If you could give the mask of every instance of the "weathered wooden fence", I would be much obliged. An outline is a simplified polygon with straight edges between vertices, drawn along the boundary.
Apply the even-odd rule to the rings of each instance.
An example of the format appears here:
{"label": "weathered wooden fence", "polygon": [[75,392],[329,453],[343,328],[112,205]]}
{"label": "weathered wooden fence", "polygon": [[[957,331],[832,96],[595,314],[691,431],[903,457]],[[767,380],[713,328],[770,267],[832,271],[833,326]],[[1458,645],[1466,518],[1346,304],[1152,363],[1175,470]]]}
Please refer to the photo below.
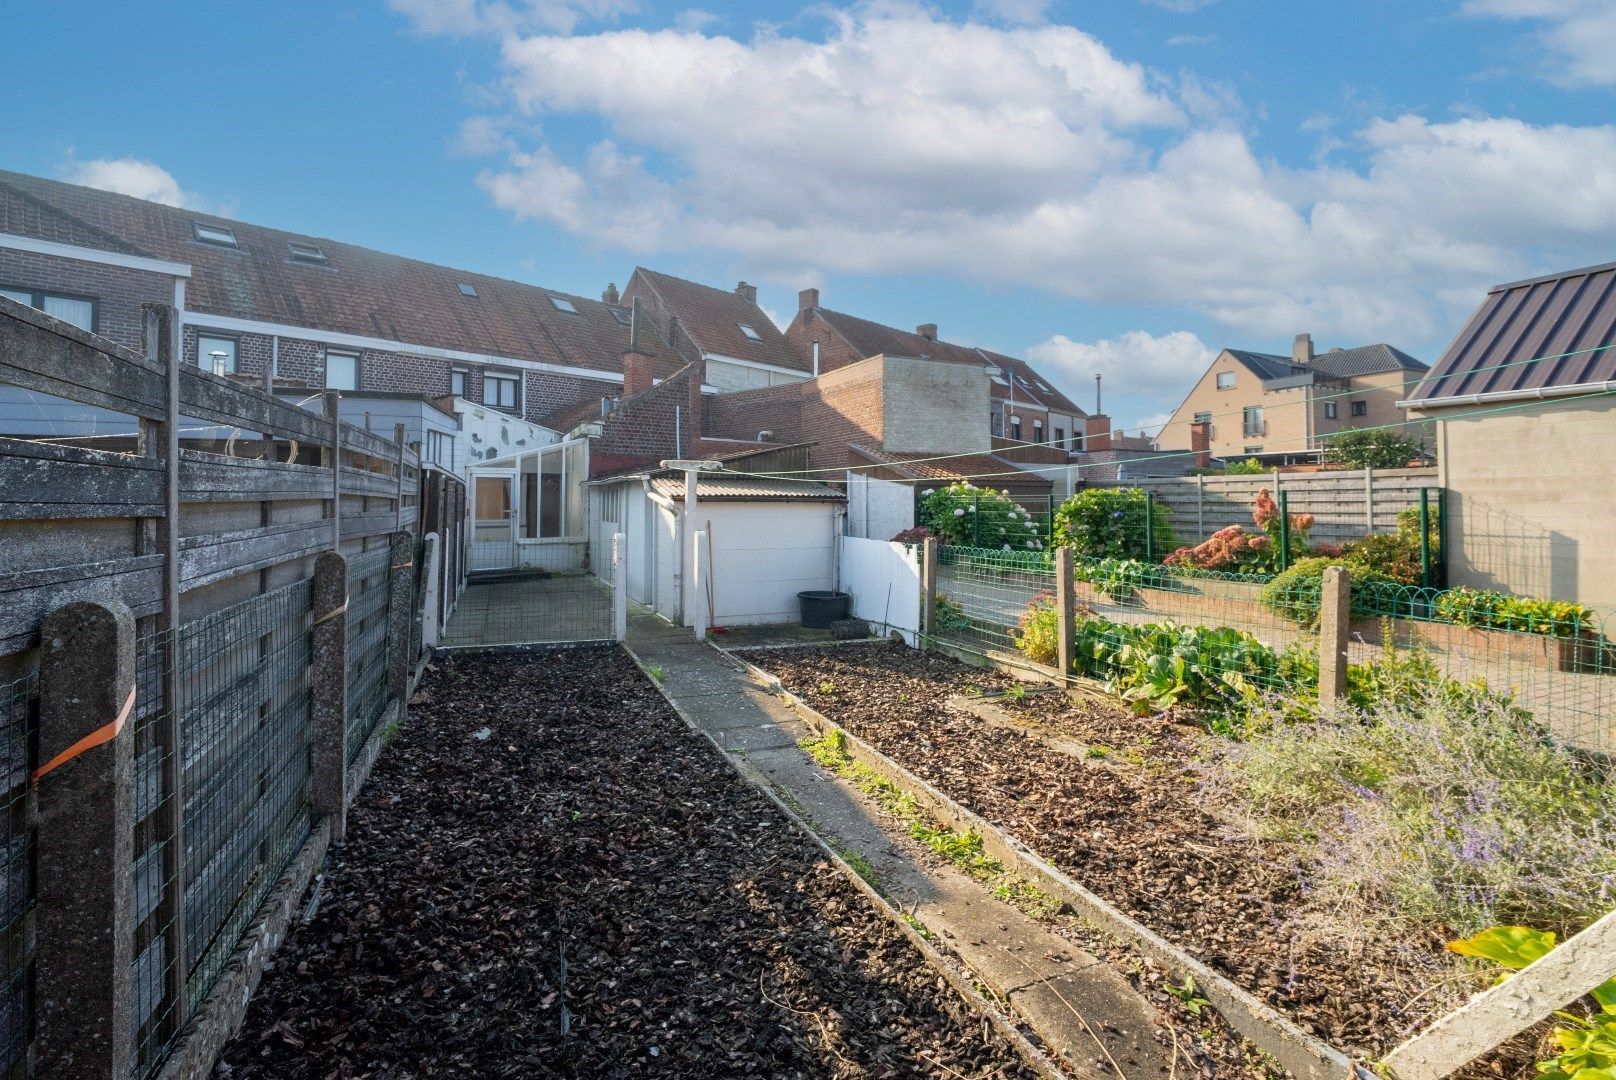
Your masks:
{"label": "weathered wooden fence", "polygon": [[1437,469],[1370,470],[1366,469],[1293,474],[1275,472],[1242,476],[1208,476],[1141,479],[1103,485],[1145,488],[1168,510],[1169,520],[1180,543],[1192,545],[1231,524],[1252,528],[1252,508],[1260,489],[1273,495],[1286,491],[1291,514],[1313,514],[1316,523],[1310,537],[1316,541],[1343,542],[1374,533],[1395,532],[1397,514],[1419,504],[1420,488],[1438,489]]}
{"label": "weathered wooden fence", "polygon": [[[107,1077],[204,1075],[301,892],[330,838],[341,835],[346,804],[374,760],[388,724],[403,717],[409,673],[417,652],[420,460],[407,446],[337,420],[335,394],[315,413],[179,361],[179,325],[173,308],[148,307],[148,354],[141,355],[0,297],[0,382],[134,417],[136,434],[0,441],[0,761],[4,761],[5,856],[0,942],[8,966],[0,992],[0,1076]],[[445,516],[464,504],[456,481],[426,486]]]}

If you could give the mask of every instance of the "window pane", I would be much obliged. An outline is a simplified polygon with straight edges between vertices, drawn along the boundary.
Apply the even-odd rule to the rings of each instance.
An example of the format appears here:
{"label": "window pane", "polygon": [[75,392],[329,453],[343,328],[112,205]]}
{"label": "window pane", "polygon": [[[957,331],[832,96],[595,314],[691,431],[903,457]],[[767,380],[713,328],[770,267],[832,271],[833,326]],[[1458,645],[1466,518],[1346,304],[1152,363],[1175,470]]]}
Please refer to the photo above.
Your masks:
{"label": "window pane", "polygon": [[204,336],[198,336],[198,365],[204,370],[219,373],[233,373],[237,371],[237,344],[236,339]]}
{"label": "window pane", "polygon": [[465,384],[466,374],[464,371],[451,371],[451,394],[455,396],[464,397],[466,390]]}
{"label": "window pane", "polygon": [[46,295],[43,299],[43,309],[45,313],[88,331],[93,330],[93,305],[91,301]]}
{"label": "window pane", "polygon": [[6,289],[0,289],[0,294],[17,302],[31,307],[33,303],[33,297],[31,293],[24,292]]}
{"label": "window pane", "polygon": [[325,384],[328,389],[345,390],[358,390],[358,371],[359,361],[357,355],[328,352],[326,358],[326,379]]}

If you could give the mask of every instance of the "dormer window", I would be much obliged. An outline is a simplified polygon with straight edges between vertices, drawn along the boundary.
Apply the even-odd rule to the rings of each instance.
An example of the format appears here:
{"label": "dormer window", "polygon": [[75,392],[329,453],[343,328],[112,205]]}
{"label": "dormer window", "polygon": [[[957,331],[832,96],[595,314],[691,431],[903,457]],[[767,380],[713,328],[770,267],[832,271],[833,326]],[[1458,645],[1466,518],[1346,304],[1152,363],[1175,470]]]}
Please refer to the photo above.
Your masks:
{"label": "dormer window", "polygon": [[463,296],[470,298],[477,298],[478,294],[477,290],[472,284],[465,282],[460,282],[457,286],[459,293]]}
{"label": "dormer window", "polygon": [[760,343],[762,340],[761,336],[755,328],[748,324],[742,323],[738,323],[737,325],[743,335],[750,341]]}
{"label": "dormer window", "polygon": [[201,222],[193,222],[194,234],[196,239],[201,242],[218,246],[234,248],[238,247],[234,233],[230,228],[205,224]]}
{"label": "dormer window", "polygon": [[288,246],[290,256],[292,261],[320,265],[324,265],[328,262],[327,257],[321,248],[315,245],[289,241]]}
{"label": "dormer window", "polygon": [[549,299],[553,306],[560,312],[571,314],[578,314],[578,310],[575,304],[571,300],[555,295],[550,295]]}

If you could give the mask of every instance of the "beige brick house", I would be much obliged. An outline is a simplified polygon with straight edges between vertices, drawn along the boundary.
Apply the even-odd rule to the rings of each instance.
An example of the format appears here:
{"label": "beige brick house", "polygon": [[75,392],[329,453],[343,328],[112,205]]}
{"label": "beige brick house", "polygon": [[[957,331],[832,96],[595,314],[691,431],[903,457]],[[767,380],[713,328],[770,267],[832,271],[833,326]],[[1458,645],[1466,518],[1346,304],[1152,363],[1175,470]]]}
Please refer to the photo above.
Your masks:
{"label": "beige brick house", "polygon": [[[1155,439],[1158,449],[1203,451],[1214,457],[1229,459],[1252,457],[1275,464],[1316,460],[1327,437],[1341,431],[1406,422],[1405,410],[1397,404],[1428,370],[1428,365],[1385,343],[1315,353],[1310,334],[1297,335],[1289,356],[1226,348],[1216,357]],[[1422,426],[1411,431],[1430,442],[1429,430]]]}

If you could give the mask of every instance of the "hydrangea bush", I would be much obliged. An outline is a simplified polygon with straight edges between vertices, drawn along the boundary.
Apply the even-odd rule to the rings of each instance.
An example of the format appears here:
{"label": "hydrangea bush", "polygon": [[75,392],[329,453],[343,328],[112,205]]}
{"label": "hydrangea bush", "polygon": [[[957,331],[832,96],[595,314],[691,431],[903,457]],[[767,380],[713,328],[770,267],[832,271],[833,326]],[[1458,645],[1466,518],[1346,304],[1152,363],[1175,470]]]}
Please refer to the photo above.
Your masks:
{"label": "hydrangea bush", "polygon": [[1041,532],[1031,513],[1017,505],[1006,491],[977,487],[965,481],[957,481],[945,487],[923,491],[918,510],[921,525],[946,544],[1009,551],[1043,551],[1044,545]]}

